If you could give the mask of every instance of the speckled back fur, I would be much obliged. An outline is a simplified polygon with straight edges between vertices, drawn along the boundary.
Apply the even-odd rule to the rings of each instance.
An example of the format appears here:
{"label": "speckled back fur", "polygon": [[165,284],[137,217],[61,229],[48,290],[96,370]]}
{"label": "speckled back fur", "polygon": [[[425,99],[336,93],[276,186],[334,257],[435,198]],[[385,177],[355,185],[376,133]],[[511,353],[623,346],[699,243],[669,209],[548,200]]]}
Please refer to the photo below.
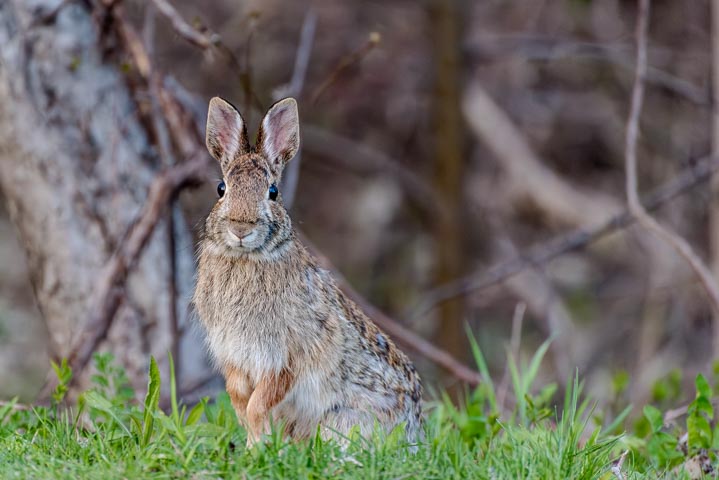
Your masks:
{"label": "speckled back fur", "polygon": [[226,385],[239,419],[248,427],[248,444],[257,441],[268,431],[270,420],[284,423],[286,434],[293,438],[304,438],[314,435],[319,424],[325,436],[343,436],[357,425],[363,435],[370,434],[377,422],[388,432],[403,423],[410,443],[419,440],[421,417],[421,384],[414,366],[386,335],[349,299],[337,287],[330,274],[321,268],[296,237],[280,195],[273,199],[272,187],[279,184],[284,166],[295,154],[299,146],[299,127],[296,101],[287,98],[272,106],[262,122],[256,147],[250,147],[243,118],[230,104],[216,97],[210,104],[207,129],[207,148],[220,163],[224,179],[225,191],[208,216],[199,251],[198,276],[194,302],[205,329],[210,353],[226,378]]}

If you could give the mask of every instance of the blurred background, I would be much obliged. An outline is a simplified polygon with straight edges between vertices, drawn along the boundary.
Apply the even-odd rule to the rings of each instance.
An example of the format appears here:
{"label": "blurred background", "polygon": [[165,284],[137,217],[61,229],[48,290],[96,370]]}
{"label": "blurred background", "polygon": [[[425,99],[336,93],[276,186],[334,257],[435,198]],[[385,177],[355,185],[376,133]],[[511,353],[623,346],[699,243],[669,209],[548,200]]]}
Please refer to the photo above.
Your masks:
{"label": "blurred background", "polygon": [[[0,397],[33,400],[46,380],[50,358],[60,359],[81,336],[104,267],[127,238],[128,227],[146,202],[148,186],[159,171],[184,159],[174,123],[158,129],[153,112],[164,92],[173,95],[201,132],[208,99],[217,94],[238,105],[253,133],[268,105],[285,95],[298,97],[303,137],[301,155],[283,188],[295,225],[369,303],[474,369],[466,328],[473,330],[497,380],[504,374],[508,349],[526,360],[548,337],[553,339],[540,376],[561,385],[577,369],[595,399],[613,401],[619,387],[628,402],[649,400],[653,383],[678,368],[690,373],[710,368],[715,334],[710,303],[692,271],[673,250],[637,226],[629,226],[522,268],[507,278],[491,277],[519,255],[545,251],[556,236],[590,231],[625,210],[624,134],[634,73],[636,2],[620,0],[477,0],[305,1],[258,0],[198,2],[174,0],[175,13],[215,46],[191,45],[162,10],[166,2],[11,1],[0,7],[0,275]],[[211,374],[190,305],[195,247],[203,220],[215,200],[219,170],[208,167],[209,180],[183,191],[157,227],[130,274],[102,347],[114,351],[138,386],[143,386],[148,353],[163,358],[169,349],[180,359],[180,383],[189,395],[223,387]],[[646,101],[640,125],[639,182],[642,193],[670,184],[712,152],[712,46],[711,1],[654,1],[651,19]],[[661,205],[656,218],[686,238],[709,264],[719,263],[719,251],[711,248],[719,212],[710,181],[697,181]],[[399,342],[417,364],[429,391],[456,390],[462,383],[423,354]],[[146,75],[131,48],[133,38],[145,47],[150,73]],[[118,10],[136,38],[117,19]]]}

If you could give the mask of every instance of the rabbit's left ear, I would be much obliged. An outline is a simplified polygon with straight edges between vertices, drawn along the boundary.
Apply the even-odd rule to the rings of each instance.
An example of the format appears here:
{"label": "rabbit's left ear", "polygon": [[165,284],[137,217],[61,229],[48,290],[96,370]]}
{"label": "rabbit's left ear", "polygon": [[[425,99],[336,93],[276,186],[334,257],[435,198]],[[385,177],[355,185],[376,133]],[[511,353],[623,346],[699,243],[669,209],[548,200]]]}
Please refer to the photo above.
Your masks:
{"label": "rabbit's left ear", "polygon": [[258,146],[266,156],[274,171],[279,173],[284,167],[295,155],[299,148],[299,121],[297,103],[294,98],[285,98],[272,105],[263,119],[258,136]]}

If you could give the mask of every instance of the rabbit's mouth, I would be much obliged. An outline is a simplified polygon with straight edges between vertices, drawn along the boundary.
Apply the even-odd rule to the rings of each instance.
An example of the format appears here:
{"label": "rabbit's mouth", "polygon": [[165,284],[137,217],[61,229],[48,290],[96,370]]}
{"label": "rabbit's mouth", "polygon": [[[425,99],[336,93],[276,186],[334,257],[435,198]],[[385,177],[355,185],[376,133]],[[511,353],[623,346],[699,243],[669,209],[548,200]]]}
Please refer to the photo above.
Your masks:
{"label": "rabbit's mouth", "polygon": [[265,244],[266,236],[263,231],[267,228],[262,226],[258,226],[244,233],[241,237],[231,229],[227,230],[224,239],[227,245],[232,249],[244,251],[252,251],[260,249]]}

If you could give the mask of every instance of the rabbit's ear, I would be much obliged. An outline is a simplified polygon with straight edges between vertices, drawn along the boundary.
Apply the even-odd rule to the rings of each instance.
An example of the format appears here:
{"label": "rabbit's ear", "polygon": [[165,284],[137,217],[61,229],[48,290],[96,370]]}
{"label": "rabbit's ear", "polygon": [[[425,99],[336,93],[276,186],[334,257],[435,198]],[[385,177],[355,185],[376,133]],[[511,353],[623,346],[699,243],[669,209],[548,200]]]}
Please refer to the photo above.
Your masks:
{"label": "rabbit's ear", "polygon": [[285,98],[272,105],[263,119],[260,129],[257,143],[269,161],[272,168],[276,173],[280,172],[286,163],[292,159],[299,149],[299,121],[297,103],[294,98]]}
{"label": "rabbit's ear", "polygon": [[227,163],[243,153],[248,153],[250,149],[245,123],[238,110],[228,102],[218,97],[214,97],[210,100],[206,130],[206,144],[209,151],[214,158],[219,161],[223,169]]}

